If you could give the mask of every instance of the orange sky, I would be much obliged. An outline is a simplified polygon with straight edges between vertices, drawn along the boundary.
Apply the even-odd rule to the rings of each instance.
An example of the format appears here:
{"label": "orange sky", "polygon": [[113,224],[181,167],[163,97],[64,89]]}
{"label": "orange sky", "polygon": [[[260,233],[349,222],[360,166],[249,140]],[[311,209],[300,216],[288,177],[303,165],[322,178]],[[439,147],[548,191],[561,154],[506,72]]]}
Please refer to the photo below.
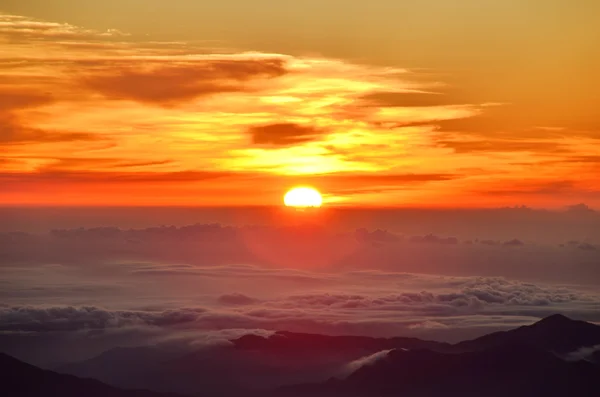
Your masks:
{"label": "orange sky", "polygon": [[[464,206],[487,207],[522,204],[552,208],[578,202],[600,207],[600,96],[600,55],[593,48],[600,38],[600,28],[586,15],[600,10],[596,3],[549,1],[536,14],[510,1],[489,6],[488,22],[477,8],[448,8],[439,0],[399,10],[389,1],[375,0],[367,16],[358,6],[335,10],[309,2],[290,12],[263,0],[254,5],[266,13],[229,16],[217,5],[200,10],[188,2],[108,1],[102,10],[63,0],[52,2],[30,1],[25,5],[9,1],[0,17],[0,204],[59,205],[277,205],[288,186],[307,183],[320,189],[330,205],[377,206]],[[405,27],[436,14],[438,23],[424,22],[414,31],[392,22],[390,11],[414,13]],[[164,6],[179,3],[180,11]],[[193,26],[190,14],[199,15]]]}

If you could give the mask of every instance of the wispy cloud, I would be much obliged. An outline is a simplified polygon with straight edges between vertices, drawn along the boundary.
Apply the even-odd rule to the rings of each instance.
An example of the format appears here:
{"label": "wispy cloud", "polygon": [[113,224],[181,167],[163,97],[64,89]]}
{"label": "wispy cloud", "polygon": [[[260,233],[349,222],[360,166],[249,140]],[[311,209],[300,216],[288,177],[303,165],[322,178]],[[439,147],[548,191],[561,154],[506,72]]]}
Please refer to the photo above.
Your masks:
{"label": "wispy cloud", "polygon": [[44,39],[48,40],[67,39],[88,39],[126,36],[125,34],[115,29],[111,29],[101,32],[86,29],[66,23],[61,23],[39,20],[17,15],[0,14],[0,34],[9,39],[18,40],[37,40]]}
{"label": "wispy cloud", "polygon": [[251,137],[254,144],[261,144],[281,146],[298,144],[316,139],[320,133],[317,129],[292,123],[279,123],[252,127],[247,131]]}
{"label": "wispy cloud", "polygon": [[159,62],[157,66],[140,70],[140,65],[121,69],[109,68],[106,72],[84,78],[83,85],[101,93],[108,98],[115,100],[129,99],[149,104],[168,105],[191,101],[197,98],[213,94],[252,91],[252,86],[244,84],[250,80],[260,80],[266,78],[273,78],[286,73],[283,59],[253,59],[249,57],[245,59],[199,60],[195,62],[184,63],[166,66],[167,62]]}

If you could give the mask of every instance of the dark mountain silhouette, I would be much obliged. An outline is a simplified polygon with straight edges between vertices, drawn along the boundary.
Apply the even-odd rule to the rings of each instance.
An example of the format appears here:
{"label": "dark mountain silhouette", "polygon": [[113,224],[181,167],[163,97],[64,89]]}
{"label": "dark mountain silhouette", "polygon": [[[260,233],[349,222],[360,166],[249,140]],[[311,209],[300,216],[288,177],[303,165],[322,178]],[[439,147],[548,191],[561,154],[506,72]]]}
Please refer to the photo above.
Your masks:
{"label": "dark mountain silhouette", "polygon": [[[120,388],[129,389],[149,389],[162,392],[175,392],[183,394],[196,394],[200,392],[214,396],[230,395],[246,390],[245,378],[250,368],[257,372],[261,366],[258,360],[250,363],[247,357],[240,355],[230,346],[219,346],[205,347],[193,352],[176,348],[162,348],[154,346],[127,348],[115,348],[93,358],[77,363],[73,363],[60,367],[58,371],[81,377],[91,377]],[[263,372],[272,377],[277,373],[270,368],[265,368]]]}
{"label": "dark mountain silhouette", "polygon": [[573,320],[563,315],[557,314],[545,318],[529,326],[524,326],[511,330],[489,334],[473,340],[458,343],[453,347],[458,351],[477,351],[510,344],[520,344],[558,353],[566,353],[574,351],[581,347],[600,345],[600,326],[582,321]]}
{"label": "dark mountain silhouette", "polygon": [[232,345],[205,347],[191,353],[170,349],[162,349],[151,346],[128,348],[115,348],[88,360],[59,367],[57,371],[81,377],[90,377],[121,388],[140,388],[189,394],[205,391],[215,395],[237,393],[250,390],[264,390],[286,385],[308,382],[318,382],[340,374],[340,370],[349,362],[380,351],[396,348],[419,348],[436,349],[449,348],[448,344],[411,338],[379,338],[348,336],[331,336],[280,331],[268,337],[246,335],[232,341]]}
{"label": "dark mountain silhouette", "polygon": [[445,351],[395,349],[371,364],[362,366],[344,380],[332,379],[324,383],[299,385],[281,389],[282,394],[296,396],[387,396],[406,395],[423,397],[452,396],[520,397],[545,396],[600,396],[600,372],[594,354],[588,360],[572,362],[565,360],[562,354],[600,344],[600,327],[586,322],[573,320],[561,315],[553,315],[531,325],[504,332],[493,333],[474,340],[462,342]]}
{"label": "dark mountain silhouette", "polygon": [[[263,355],[255,355],[237,351],[230,346],[211,346],[162,362],[151,370],[143,374],[138,374],[127,379],[126,385],[130,387],[138,387],[142,386],[159,391],[174,391],[184,394],[197,394],[202,392],[211,396],[217,396],[226,397],[240,395],[247,395],[250,391],[278,387],[286,374],[286,368],[271,362]],[[292,379],[289,383],[294,383],[307,380],[301,377]],[[295,372],[287,369],[287,372]]]}
{"label": "dark mountain silhouette", "polygon": [[[408,391],[434,396],[445,388],[466,393],[479,393],[486,387],[512,392],[519,388],[530,391],[546,390],[541,372],[546,371],[552,376],[549,389],[566,391],[566,384],[575,383],[584,388],[595,387],[588,377],[591,368],[600,379],[600,357],[592,355],[593,347],[600,344],[600,326],[570,319],[560,315],[553,315],[530,325],[503,332],[498,332],[454,345],[411,338],[380,338],[349,336],[332,336],[279,331],[267,337],[246,335],[232,341],[231,345],[205,347],[193,352],[163,350],[152,346],[133,348],[113,349],[93,359],[63,367],[63,371],[80,376],[92,377],[121,388],[131,388],[190,394],[204,393],[216,396],[248,395],[258,391],[262,397],[267,390],[290,386],[285,392],[343,393],[356,390],[366,393],[372,386],[378,393]],[[378,352],[385,358],[371,367],[349,364]],[[590,349],[590,355],[585,362],[570,362],[562,359],[582,348]],[[430,384],[434,378],[441,387],[437,388]],[[309,386],[291,387],[302,383]]]}
{"label": "dark mountain silhouette", "polygon": [[179,356],[183,355],[182,349],[173,348],[169,349],[152,346],[143,346],[139,347],[119,347],[111,349],[99,355],[84,361],[66,364],[56,368],[57,372],[68,374],[84,378],[93,378],[112,385],[127,387],[134,387],[143,386],[143,382],[138,382],[138,378],[142,378],[150,371],[158,367],[161,363]]}
{"label": "dark mountain silhouette", "polygon": [[163,394],[142,390],[121,390],[92,379],[83,379],[46,370],[24,363],[6,354],[0,353],[0,372],[2,376],[2,385],[3,395],[14,397],[35,397],[39,396],[76,397],[84,396],[89,397],[179,397],[175,394]]}
{"label": "dark mountain silhouette", "polygon": [[335,352],[357,352],[368,354],[383,350],[403,348],[408,349],[425,349],[442,352],[464,352],[485,350],[499,346],[514,344],[536,347],[540,349],[562,354],[571,352],[583,347],[600,345],[600,326],[583,321],[573,320],[563,315],[557,314],[542,319],[534,324],[506,331],[496,332],[471,340],[461,342],[454,345],[434,341],[430,341],[413,338],[396,337],[392,338],[379,338],[348,336],[333,336],[306,334],[281,331],[267,337],[252,335],[245,335],[233,341],[236,348],[246,350],[253,350],[283,354],[305,355],[328,354]]}
{"label": "dark mountain silhouette", "polygon": [[290,396],[397,396],[444,397],[451,396],[522,397],[545,396],[550,397],[569,396],[588,397],[600,395],[600,373],[591,363],[585,362],[570,363],[548,352],[528,346],[514,345],[479,352],[457,353],[443,353],[424,350],[405,351],[401,350],[393,350],[377,362],[360,368],[344,380],[333,380],[317,385],[304,385],[289,387],[281,390],[282,394]]}
{"label": "dark mountain silhouette", "polygon": [[235,348],[243,350],[257,350],[283,354],[295,354],[306,355],[357,352],[369,353],[396,348],[442,350],[451,347],[446,343],[429,341],[413,338],[396,337],[392,338],[377,338],[357,336],[334,336],[298,333],[283,331],[279,331],[268,337],[253,335],[245,335],[233,341]]}
{"label": "dark mountain silhouette", "polygon": [[188,394],[196,394],[201,391],[214,396],[230,396],[236,394],[247,395],[248,391],[273,389],[280,386],[308,382],[319,382],[338,374],[341,367],[348,362],[366,355],[364,349],[349,348],[333,351],[305,350],[287,351],[271,349],[264,350],[244,349],[238,348],[234,345],[203,347],[194,352],[166,351],[152,347],[120,348],[111,350],[89,360],[60,367],[58,371],[82,377],[91,377],[120,388],[139,388]]}

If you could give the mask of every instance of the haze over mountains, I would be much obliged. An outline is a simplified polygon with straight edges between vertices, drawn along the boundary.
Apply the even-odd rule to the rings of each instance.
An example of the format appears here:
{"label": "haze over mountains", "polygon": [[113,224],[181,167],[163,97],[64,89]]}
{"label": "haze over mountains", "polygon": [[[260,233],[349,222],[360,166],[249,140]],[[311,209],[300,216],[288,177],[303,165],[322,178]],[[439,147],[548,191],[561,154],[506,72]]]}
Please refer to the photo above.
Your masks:
{"label": "haze over mountains", "polygon": [[[0,352],[43,369],[95,379],[120,390],[145,389],[160,393],[216,397],[244,396],[331,395],[411,394],[437,397],[441,391],[454,390],[461,395],[481,395],[486,388],[515,395],[521,389],[526,397],[569,389],[582,395],[596,387],[588,373],[597,370],[600,314],[600,243],[596,236],[597,212],[580,207],[559,213],[517,208],[485,212],[489,217],[461,227],[456,214],[440,213],[433,221],[418,213],[405,212],[406,221],[396,228],[386,228],[385,210],[379,219],[356,217],[356,228],[345,228],[332,222],[306,222],[292,216],[280,222],[252,224],[205,223],[136,228],[96,225],[74,228],[51,227],[44,232],[0,232]],[[546,386],[540,384],[544,376],[526,368],[510,365],[515,360],[555,374]],[[456,380],[482,379],[481,384]],[[418,378],[422,372],[433,374],[429,378]],[[537,222],[528,228],[521,226],[530,221]]]}
{"label": "haze over mountains", "polygon": [[[548,210],[523,206],[500,208],[429,209],[421,208],[322,208],[317,218],[322,225],[337,232],[365,228],[369,230],[380,229],[403,235],[427,235],[454,236],[460,239],[482,239],[507,241],[516,238],[526,241],[564,243],[570,240],[584,240],[600,243],[600,212],[585,204],[581,203],[554,210]],[[281,207],[242,207],[244,208],[210,207],[27,207],[0,207],[0,218],[6,221],[0,225],[0,232],[15,232],[44,233],[52,229],[64,230],[84,228],[113,227],[124,229],[139,229],[152,228],[158,225],[171,225],[177,227],[195,224],[248,225],[261,225],[273,227],[305,221],[306,216],[298,217]]]}
{"label": "haze over mountains", "polygon": [[246,335],[233,340],[230,344],[199,349],[192,353],[151,346],[110,350],[92,359],[63,366],[55,371],[77,375],[80,379],[42,370],[1,355],[2,372],[13,374],[10,385],[25,396],[59,395],[67,397],[83,389],[94,391],[85,395],[112,396],[155,396],[145,392],[120,391],[85,378],[95,378],[121,389],[144,389],[198,396],[355,396],[465,396],[596,396],[600,391],[600,326],[554,314],[533,324],[452,345],[409,338],[377,338],[277,332],[269,336]]}
{"label": "haze over mountains", "polygon": [[15,359],[0,352],[0,370],[3,376],[2,381],[3,394],[18,397],[34,397],[49,396],[72,397],[84,396],[97,397],[177,397],[173,394],[162,394],[148,391],[134,390],[121,390],[91,379],[83,379],[68,375],[59,374],[48,370],[43,370]]}
{"label": "haze over mountains", "polygon": [[286,388],[287,395],[326,396],[368,396],[377,395],[400,396],[407,395],[430,396],[531,396],[595,396],[600,390],[600,382],[598,378],[598,368],[587,362],[569,363],[547,352],[524,346],[503,346],[502,348],[483,351],[458,354],[445,354],[428,351],[404,351],[394,350],[385,357],[370,366],[362,367],[343,381],[332,381],[316,386],[306,385]]}

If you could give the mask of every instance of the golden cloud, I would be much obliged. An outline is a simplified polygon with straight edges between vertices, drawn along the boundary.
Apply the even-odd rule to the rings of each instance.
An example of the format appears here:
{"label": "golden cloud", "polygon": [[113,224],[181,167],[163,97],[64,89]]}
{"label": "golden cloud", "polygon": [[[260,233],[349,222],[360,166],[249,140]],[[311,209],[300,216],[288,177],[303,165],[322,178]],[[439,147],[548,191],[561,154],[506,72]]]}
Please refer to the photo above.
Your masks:
{"label": "golden cloud", "polygon": [[[435,183],[436,187],[423,187],[422,197],[458,196],[478,180],[466,170],[479,169],[478,173],[490,177],[504,172],[518,180],[523,174],[538,172],[528,168],[550,161],[565,161],[546,171],[558,179],[569,178],[581,163],[567,160],[595,156],[589,137],[559,133],[560,143],[529,135],[525,141],[515,131],[531,130],[530,117],[520,116],[505,106],[465,102],[456,88],[448,89],[445,84],[417,71],[355,63],[340,59],[258,52],[217,50],[184,43],[162,43],[135,41],[116,31],[98,32],[66,24],[41,21],[19,16],[0,15],[0,70],[0,122],[3,133],[0,139],[4,167],[10,167],[11,178],[48,177],[52,173],[80,172],[85,166],[90,168],[79,176],[97,184],[99,175],[108,175],[102,184],[110,184],[110,175],[132,181],[132,169],[151,187],[151,174],[161,181],[171,178],[181,183],[196,182],[196,173],[235,174],[250,186],[265,177],[285,182],[322,175],[323,190],[351,192],[392,190],[406,184]],[[203,184],[203,189],[223,192],[231,186]],[[180,196],[198,194],[198,189],[181,189]],[[345,176],[336,182],[335,175],[346,175],[359,172],[358,180]],[[414,200],[418,193],[403,199]]]}

